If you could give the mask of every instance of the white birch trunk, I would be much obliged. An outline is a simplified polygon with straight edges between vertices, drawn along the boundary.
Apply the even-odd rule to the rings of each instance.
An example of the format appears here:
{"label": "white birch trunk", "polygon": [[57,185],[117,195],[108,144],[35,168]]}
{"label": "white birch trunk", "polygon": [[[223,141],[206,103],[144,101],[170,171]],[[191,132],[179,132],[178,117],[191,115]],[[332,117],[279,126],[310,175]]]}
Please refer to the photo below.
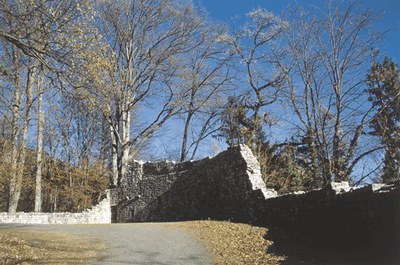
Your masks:
{"label": "white birch trunk", "polygon": [[112,184],[116,186],[117,184],[118,186],[118,143],[115,134],[114,128],[111,124],[110,127],[110,132],[112,148]]}
{"label": "white birch trunk", "polygon": [[130,129],[131,115],[130,111],[124,111],[122,116],[123,126],[122,125],[123,130],[122,134],[123,142],[122,158],[121,175],[122,179],[125,175],[126,169],[128,165],[129,156],[130,150],[130,144],[128,144],[128,143],[130,139]]}
{"label": "white birch trunk", "polygon": [[21,150],[16,172],[15,179],[14,188],[12,193],[10,197],[9,208],[9,212],[15,213],[17,209],[21,191],[22,187],[22,182],[24,171],[26,156],[26,151],[28,136],[29,127],[30,111],[32,92],[32,86],[33,80],[32,69],[28,69],[28,74],[26,90],[26,101],[24,121],[23,128],[23,132],[21,146]]}
{"label": "white birch trunk", "polygon": [[41,72],[39,72],[37,79],[38,104],[38,112],[37,143],[36,164],[37,168],[36,173],[35,198],[35,205],[34,212],[41,212],[42,198],[42,159],[43,141],[44,119],[44,113],[42,112],[43,96],[43,77]]}
{"label": "white birch trunk", "polygon": [[15,212],[16,208],[14,204],[14,198],[16,181],[17,167],[18,145],[17,140],[18,142],[19,127],[18,129],[19,112],[20,104],[21,98],[20,100],[19,85],[19,78],[17,77],[14,82],[13,104],[12,111],[12,118],[11,125],[12,129],[11,140],[12,147],[11,156],[11,169],[9,189],[9,207],[8,212]]}

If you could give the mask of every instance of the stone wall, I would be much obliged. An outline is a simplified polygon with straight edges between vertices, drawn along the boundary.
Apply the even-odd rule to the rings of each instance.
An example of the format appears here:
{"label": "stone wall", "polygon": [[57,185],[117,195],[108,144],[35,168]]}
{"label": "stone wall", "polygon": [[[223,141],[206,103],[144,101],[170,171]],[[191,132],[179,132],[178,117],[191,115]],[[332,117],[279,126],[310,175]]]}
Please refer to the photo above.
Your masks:
{"label": "stone wall", "polygon": [[67,224],[84,223],[110,223],[111,219],[115,222],[199,220],[204,219],[228,220],[249,223],[269,228],[269,234],[276,242],[287,235],[319,245],[324,244],[333,247],[337,245],[361,245],[369,244],[375,248],[379,246],[400,246],[400,182],[389,185],[371,185],[357,189],[351,189],[347,183],[334,183],[322,189],[278,196],[276,192],[267,188],[262,180],[259,163],[248,147],[242,145],[227,150],[214,157],[192,162],[176,163],[168,161],[141,163],[137,161],[131,161],[119,188],[115,188],[107,193],[107,198],[95,207],[82,213],[18,213],[14,214],[0,213],[0,223],[63,223]]}
{"label": "stone wall", "polygon": [[27,213],[23,212],[12,213],[0,213],[0,223],[8,223],[31,224],[104,224],[111,223],[110,198],[108,194],[99,204],[83,212],[79,213],[70,213],[66,212],[62,213],[37,213],[31,212]]}
{"label": "stone wall", "polygon": [[227,150],[214,157],[192,162],[176,163],[167,161],[148,163],[132,161],[119,189],[115,191],[118,198],[115,203],[115,222],[196,220],[205,219],[227,220],[250,223],[269,228],[269,234],[278,239],[289,234],[305,241],[311,241],[317,244],[337,245],[370,243],[374,245],[388,246],[400,241],[400,183],[389,185],[371,185],[358,189],[351,189],[347,183],[334,183],[322,189],[279,196],[272,190],[267,189],[261,177],[259,164],[248,147],[242,145]]}
{"label": "stone wall", "polygon": [[346,181],[342,183],[334,183],[322,189],[298,194],[290,194],[265,200],[259,210],[262,216],[257,224],[268,227],[275,240],[281,239],[288,235],[304,241],[312,242],[319,245],[323,244],[328,247],[349,246],[368,245],[376,250],[380,247],[395,246],[400,247],[400,183],[395,183],[391,185],[379,185],[375,184],[356,189],[351,189]]}
{"label": "stone wall", "polygon": [[254,218],[255,203],[271,196],[276,196],[276,191],[268,190],[262,180],[259,164],[247,146],[242,145],[227,150],[214,157],[192,162],[176,163],[167,161],[148,163],[132,161],[118,191],[117,222],[146,221],[169,221],[199,219],[217,219],[239,221],[247,221]]}

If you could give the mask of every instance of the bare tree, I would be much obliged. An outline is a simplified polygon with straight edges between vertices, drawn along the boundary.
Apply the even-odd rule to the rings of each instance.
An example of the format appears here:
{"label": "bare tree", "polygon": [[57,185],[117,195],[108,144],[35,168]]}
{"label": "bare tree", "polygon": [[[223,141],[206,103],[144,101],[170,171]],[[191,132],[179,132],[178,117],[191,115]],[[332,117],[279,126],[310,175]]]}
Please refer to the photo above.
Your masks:
{"label": "bare tree", "polygon": [[296,125],[301,135],[299,144],[306,155],[303,161],[311,171],[312,175],[320,177],[325,185],[333,180],[338,181],[349,180],[350,176],[358,162],[363,158],[380,149],[380,146],[365,145],[362,149],[359,144],[363,136],[366,125],[370,122],[373,115],[371,106],[368,102],[368,96],[365,92],[366,71],[373,56],[374,47],[383,35],[369,30],[376,18],[373,13],[353,4],[348,4],[328,2],[327,11],[320,17],[313,17],[301,10],[296,11],[299,15],[293,22],[287,35],[289,48],[289,63],[292,69],[289,82],[291,90],[290,99],[294,111],[298,118]]}
{"label": "bare tree", "polygon": [[[20,85],[21,81],[21,69],[22,67],[20,57],[21,59],[22,54],[12,46],[7,44],[3,42],[4,51],[6,56],[4,57],[8,57],[13,74],[9,78],[11,82],[6,82],[6,86],[11,90],[12,96],[12,100],[7,100],[7,95],[2,93],[2,103],[9,107],[11,111],[11,117],[10,124],[11,128],[10,143],[12,147],[10,160],[11,166],[10,170],[9,193],[9,210],[10,208],[12,195],[14,197],[17,181],[18,151],[18,137],[20,132],[20,128],[19,124],[20,116],[21,100],[23,92]],[[10,209],[15,211],[16,207],[15,202],[14,206]],[[3,92],[7,91],[4,88],[2,91]],[[15,196],[14,201],[16,200]]]}
{"label": "bare tree", "polygon": [[108,184],[108,167],[100,164],[102,115],[97,109],[92,109],[79,99],[67,94],[63,94],[57,93],[58,89],[50,89],[46,87],[48,110],[52,118],[46,120],[43,136],[42,179],[42,209],[49,211],[67,210],[72,211],[80,211],[97,202],[99,192],[103,191]]}
{"label": "bare tree", "polygon": [[[90,35],[88,30],[81,30],[87,26],[88,17],[91,5],[91,1],[74,1],[70,0],[58,1],[39,0],[35,1],[9,1],[5,0],[0,2],[0,38],[11,52],[5,52],[5,56],[16,62],[28,64],[22,67],[16,68],[13,89],[14,101],[12,115],[13,130],[12,137],[13,146],[12,157],[12,170],[10,182],[10,194],[9,211],[16,211],[21,190],[21,184],[25,161],[30,115],[31,106],[33,102],[32,93],[35,83],[36,69],[40,63],[44,67],[58,76],[66,77],[65,68],[73,64],[73,51],[82,50]],[[22,117],[18,114],[21,109],[20,102],[24,96],[26,100],[22,131],[18,125],[18,120]],[[21,88],[26,79],[26,87],[21,91]],[[21,134],[21,141],[19,146],[18,141],[19,134]],[[37,160],[40,165],[40,151]],[[40,169],[38,169],[38,180],[40,175]],[[38,142],[40,146],[40,138]]]}
{"label": "bare tree", "polygon": [[[9,184],[9,191],[8,210],[11,212],[16,212],[22,188],[22,181],[24,172],[30,115],[30,111],[32,102],[32,92],[34,81],[34,70],[35,66],[33,60],[24,56],[20,49],[6,41],[2,40],[3,61],[7,66],[8,71],[4,73],[4,78],[2,83],[3,87],[1,95],[1,103],[6,109],[10,110],[10,122],[11,132],[9,141],[11,145]],[[11,23],[12,19],[10,15],[3,17],[3,23]],[[20,115],[23,110],[24,114]],[[21,103],[25,100],[25,104]]]}
{"label": "bare tree", "polygon": [[225,101],[222,97],[227,92],[229,84],[233,78],[229,71],[229,62],[231,55],[225,51],[229,48],[224,43],[219,40],[221,30],[214,27],[205,27],[203,31],[192,40],[197,43],[197,47],[187,54],[187,64],[184,68],[182,75],[182,83],[185,94],[183,105],[184,105],[184,129],[181,147],[180,161],[185,161],[190,153],[190,159],[194,158],[201,142],[219,129],[219,116]]}
{"label": "bare tree", "polygon": [[25,163],[27,150],[27,145],[29,129],[30,119],[30,114],[32,103],[32,94],[34,79],[35,78],[34,71],[34,67],[31,59],[29,59],[28,62],[26,74],[26,82],[24,94],[25,94],[25,107],[23,119],[22,136],[19,155],[16,170],[11,177],[10,183],[10,187],[9,212],[16,212],[21,192],[22,186],[22,181],[25,167]]}
{"label": "bare tree", "polygon": [[237,29],[234,27],[231,34],[225,36],[225,40],[230,44],[232,48],[231,52],[235,55],[240,65],[244,67],[239,69],[244,79],[238,80],[239,91],[240,95],[237,101],[241,101],[243,105],[245,114],[240,122],[243,127],[246,131],[245,142],[251,146],[257,146],[260,142],[259,131],[264,129],[264,127],[270,118],[267,111],[268,107],[277,101],[283,83],[288,72],[278,60],[281,55],[279,49],[280,42],[282,35],[287,27],[287,22],[267,10],[261,9],[255,9],[247,14],[248,20],[243,27]]}
{"label": "bare tree", "polygon": [[62,0],[58,1],[46,0],[36,0],[32,1],[16,0],[0,0],[0,38],[7,42],[12,44],[28,57],[34,58],[41,63],[47,68],[62,75],[63,66],[72,64],[73,54],[77,48],[83,49],[81,45],[83,39],[87,40],[90,37],[89,30],[82,30],[84,27],[91,28],[87,23],[91,18],[93,5],[92,1],[84,0]]}
{"label": "bare tree", "polygon": [[37,121],[37,138],[36,161],[36,166],[35,189],[35,203],[34,212],[41,212],[42,200],[42,160],[43,146],[43,142],[44,118],[45,120],[43,109],[43,77],[44,79],[43,72],[43,68],[39,66],[37,73]]}
{"label": "bare tree", "polygon": [[[117,185],[124,174],[129,155],[135,153],[145,141],[171,117],[177,114],[182,107],[181,100],[183,95],[176,83],[177,81],[176,75],[181,64],[179,57],[193,48],[191,38],[201,23],[191,3],[169,1],[133,0],[123,0],[119,1],[100,1],[99,10],[101,18],[101,26],[100,30],[110,49],[102,50],[110,56],[102,71],[95,65],[87,65],[88,73],[92,73],[91,87],[87,86],[85,90],[90,92],[85,96],[92,106],[96,106],[101,110],[110,129],[110,137],[112,145],[112,160],[113,184]],[[131,135],[132,119],[132,112],[138,113],[147,110],[148,114],[144,117],[142,125],[136,127],[137,133]],[[100,71],[102,76],[98,76]]]}

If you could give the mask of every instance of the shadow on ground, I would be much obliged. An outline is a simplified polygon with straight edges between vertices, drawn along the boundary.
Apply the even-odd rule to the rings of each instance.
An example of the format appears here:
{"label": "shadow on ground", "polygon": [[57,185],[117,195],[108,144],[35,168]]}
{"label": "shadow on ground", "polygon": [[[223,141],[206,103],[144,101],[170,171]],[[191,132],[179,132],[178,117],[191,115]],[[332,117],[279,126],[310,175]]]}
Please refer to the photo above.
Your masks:
{"label": "shadow on ground", "polygon": [[186,256],[181,258],[168,261],[169,260],[163,260],[163,253],[159,252],[149,251],[135,251],[131,252],[131,257],[141,257],[136,260],[132,258],[128,260],[121,257],[117,257],[117,258],[105,255],[98,258],[98,264],[131,264],[152,265],[163,265],[186,264],[202,264],[203,257],[196,255],[192,255]]}
{"label": "shadow on ground", "polygon": [[268,253],[284,256],[285,260],[281,262],[281,265],[296,265],[300,264],[307,265],[314,265],[318,264],[325,265],[400,265],[400,244],[393,242],[382,244],[382,242],[365,241],[347,241],[345,237],[342,240],[325,238],[325,240],[318,240],[301,235],[282,235],[282,233],[278,233],[272,229],[268,231],[264,239],[275,242],[265,251]]}

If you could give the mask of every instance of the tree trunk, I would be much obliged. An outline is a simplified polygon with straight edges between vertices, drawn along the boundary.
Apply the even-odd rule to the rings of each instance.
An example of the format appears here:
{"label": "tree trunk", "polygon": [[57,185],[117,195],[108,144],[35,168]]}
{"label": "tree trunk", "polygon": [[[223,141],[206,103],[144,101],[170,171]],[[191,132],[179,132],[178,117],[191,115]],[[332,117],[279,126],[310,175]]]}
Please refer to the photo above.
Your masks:
{"label": "tree trunk", "polygon": [[341,181],[345,181],[342,170],[343,156],[344,154],[342,142],[342,128],[341,119],[342,105],[341,86],[340,82],[335,86],[336,100],[336,119],[334,127],[333,148],[333,169],[335,177],[335,181],[339,182]]}
{"label": "tree trunk", "polygon": [[112,184],[116,186],[118,185],[118,144],[115,130],[114,126],[110,125],[111,146],[112,160]]}
{"label": "tree trunk", "polygon": [[57,208],[58,192],[58,190],[56,186],[54,192],[53,208],[53,212],[57,212],[58,209]]}
{"label": "tree trunk", "polygon": [[129,110],[125,110],[122,114],[122,120],[123,124],[122,129],[123,129],[122,134],[123,141],[121,165],[121,170],[120,175],[122,179],[125,175],[126,169],[128,165],[130,149],[130,143],[129,145],[130,137],[130,130],[131,114]]}
{"label": "tree trunk", "polygon": [[187,143],[189,130],[191,119],[193,115],[193,114],[190,110],[189,112],[186,119],[184,128],[184,132],[182,141],[181,152],[181,162],[185,161],[187,158],[187,152],[188,154],[187,147]]}
{"label": "tree trunk", "polygon": [[185,123],[184,132],[182,141],[181,152],[181,162],[185,161],[187,158],[187,152],[188,154],[187,145],[188,135],[189,131],[190,123],[194,113],[194,105],[195,97],[197,90],[195,86],[193,85],[192,85],[188,113]]}
{"label": "tree trunk", "polygon": [[17,159],[18,153],[18,139],[19,129],[18,125],[20,104],[21,102],[19,90],[19,77],[17,73],[14,82],[13,102],[12,113],[12,118],[11,125],[12,129],[11,138],[12,149],[11,154],[11,170],[10,168],[11,173],[9,187],[9,199],[8,212],[16,212],[15,197],[15,191],[17,168],[18,163]]}
{"label": "tree trunk", "polygon": [[100,159],[102,167],[107,168],[109,167],[109,161],[107,158],[109,157],[110,151],[110,143],[108,135],[108,131],[107,122],[106,118],[103,115],[102,119],[101,130],[101,138],[100,155]]}
{"label": "tree trunk", "polygon": [[[24,171],[26,155],[26,151],[28,136],[29,125],[32,90],[33,77],[32,74],[32,68],[30,67],[27,74],[26,97],[26,101],[24,121],[20,155],[15,176],[14,188],[10,197],[9,208],[9,213],[15,213],[17,209],[21,191],[22,187],[22,182]],[[11,188],[10,191],[11,194]]]}
{"label": "tree trunk", "polygon": [[37,166],[36,173],[35,199],[35,205],[34,212],[41,212],[42,200],[42,160],[43,140],[44,118],[44,113],[42,112],[43,88],[43,78],[42,73],[39,69],[40,73],[39,71],[37,78],[38,105],[38,113],[37,142],[36,165]]}

